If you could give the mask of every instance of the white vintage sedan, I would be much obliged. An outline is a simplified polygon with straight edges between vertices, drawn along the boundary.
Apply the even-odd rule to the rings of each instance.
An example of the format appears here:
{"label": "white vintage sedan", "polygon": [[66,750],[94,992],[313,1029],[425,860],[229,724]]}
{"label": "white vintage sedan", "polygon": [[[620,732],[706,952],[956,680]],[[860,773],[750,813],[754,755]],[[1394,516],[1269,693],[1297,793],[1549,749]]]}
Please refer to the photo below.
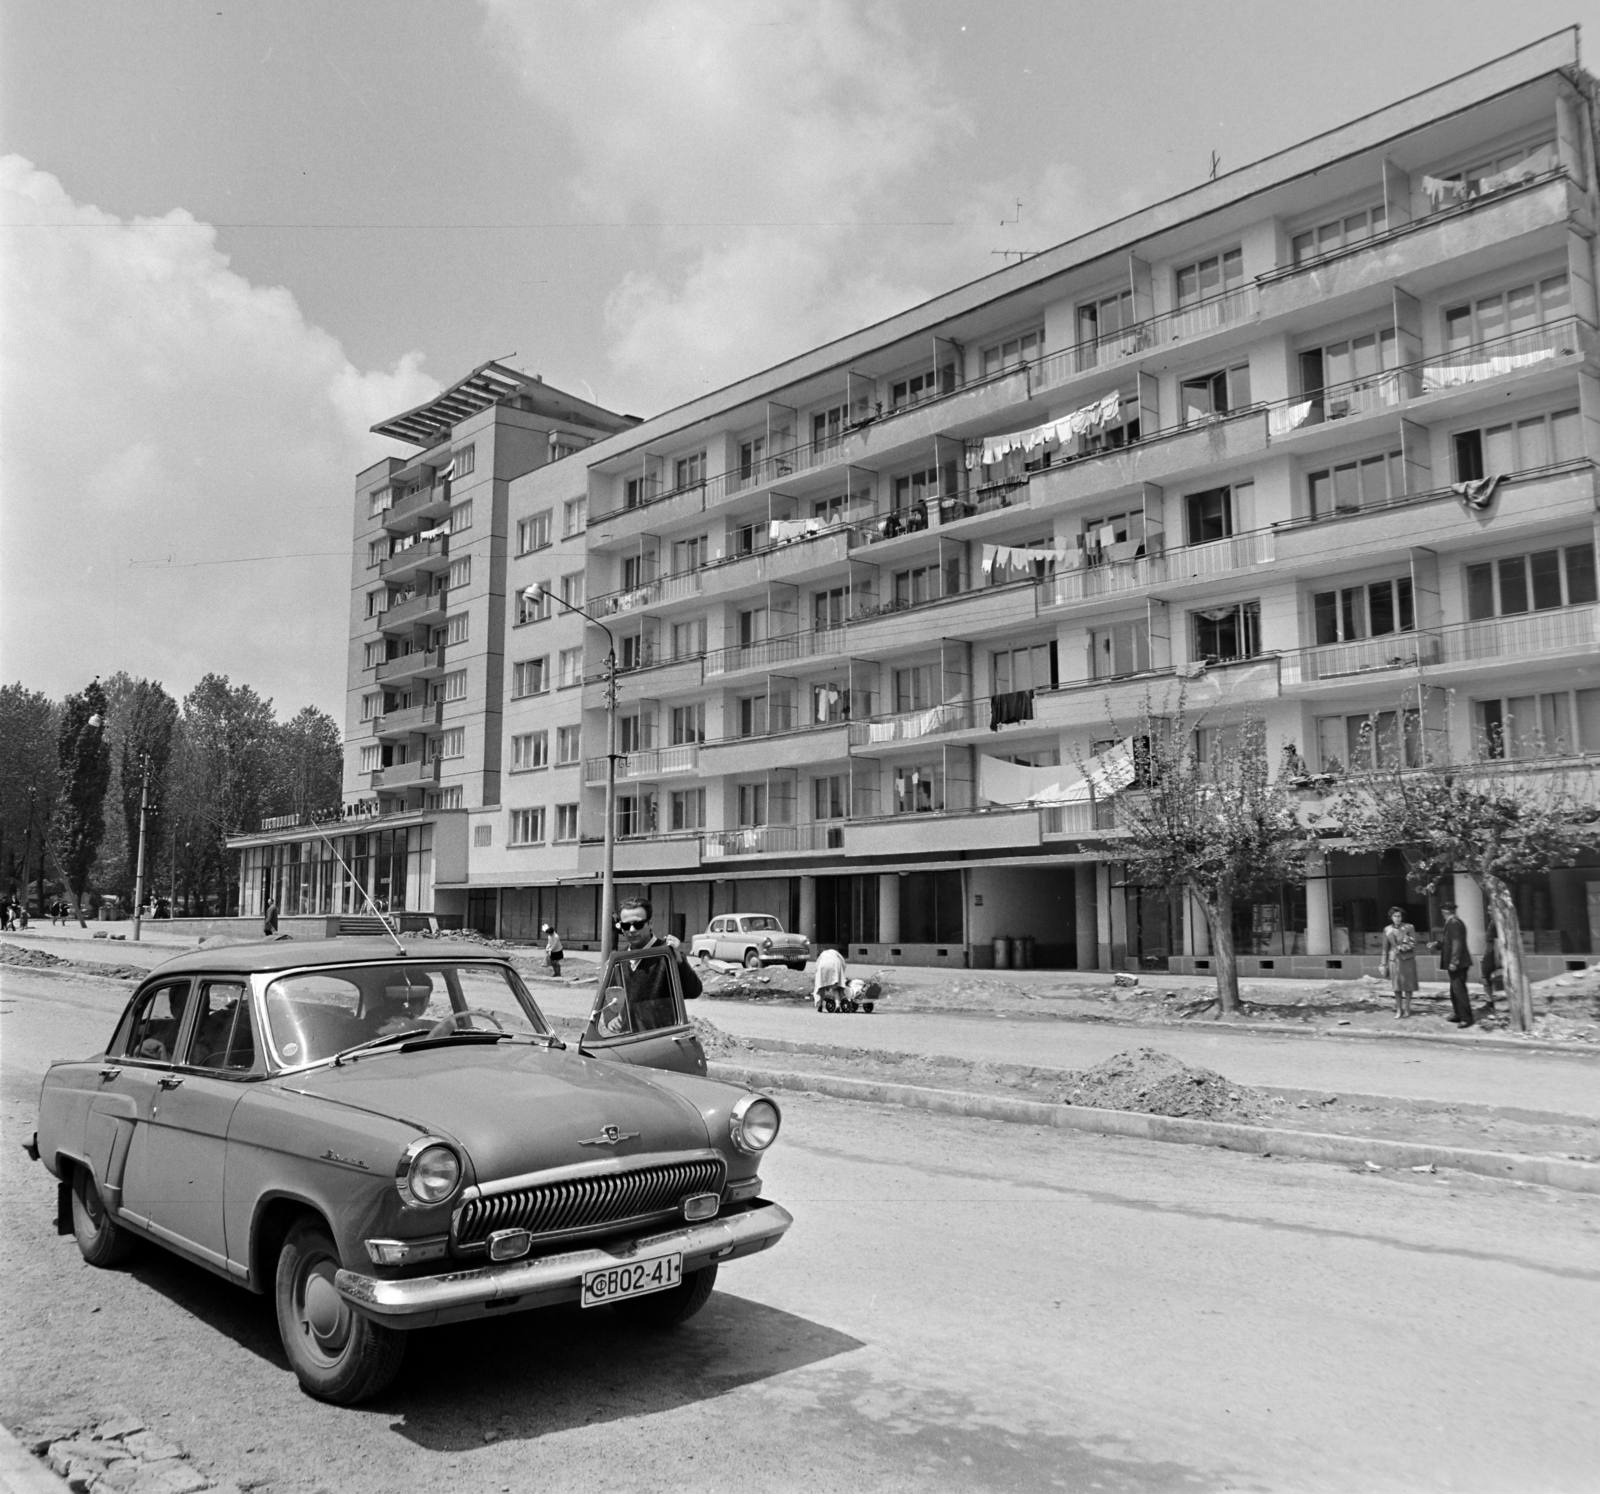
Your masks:
{"label": "white vintage sedan", "polygon": [[767,964],[783,964],[796,971],[803,970],[811,954],[809,942],[803,935],[786,933],[778,919],[770,914],[726,914],[711,919],[705,932],[694,937],[690,949],[691,957],[738,963],[750,969],[758,969]]}

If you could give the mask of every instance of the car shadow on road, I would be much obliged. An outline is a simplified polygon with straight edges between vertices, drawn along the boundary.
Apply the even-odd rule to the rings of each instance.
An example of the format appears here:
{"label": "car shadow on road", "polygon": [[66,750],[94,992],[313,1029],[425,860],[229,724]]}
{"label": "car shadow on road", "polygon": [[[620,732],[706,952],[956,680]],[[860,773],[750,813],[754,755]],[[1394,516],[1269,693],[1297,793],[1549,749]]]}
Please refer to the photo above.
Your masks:
{"label": "car shadow on road", "polygon": [[128,1269],[130,1275],[206,1325],[286,1372],[290,1366],[281,1346],[272,1297],[251,1292],[177,1256],[148,1243],[143,1243]]}
{"label": "car shadow on road", "polygon": [[492,1441],[533,1440],[555,1432],[665,1411],[713,1399],[738,1388],[865,1347],[862,1341],[796,1315],[719,1291],[693,1321],[665,1334],[636,1327],[608,1309],[585,1310],[573,1305],[414,1333],[399,1379],[372,1407],[401,1418],[392,1429],[418,1446],[435,1451],[462,1451]]}

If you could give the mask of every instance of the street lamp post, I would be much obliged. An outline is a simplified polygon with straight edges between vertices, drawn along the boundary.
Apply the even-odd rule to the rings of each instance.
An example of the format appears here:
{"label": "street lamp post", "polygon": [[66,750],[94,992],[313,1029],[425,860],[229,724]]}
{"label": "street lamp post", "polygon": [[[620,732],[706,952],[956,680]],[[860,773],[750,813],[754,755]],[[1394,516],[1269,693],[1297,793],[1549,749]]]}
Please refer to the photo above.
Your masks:
{"label": "street lamp post", "polygon": [[572,604],[541,584],[525,588],[523,595],[532,600],[542,594],[601,629],[608,639],[606,675],[607,747],[607,768],[604,823],[601,925],[601,955],[602,967],[613,951],[615,828],[617,669],[616,641],[610,629],[582,608]]}
{"label": "street lamp post", "polygon": [[145,861],[145,844],[146,826],[149,803],[150,758],[147,752],[143,757],[138,846],[136,862],[136,878],[134,896],[133,942],[139,942],[141,938]]}

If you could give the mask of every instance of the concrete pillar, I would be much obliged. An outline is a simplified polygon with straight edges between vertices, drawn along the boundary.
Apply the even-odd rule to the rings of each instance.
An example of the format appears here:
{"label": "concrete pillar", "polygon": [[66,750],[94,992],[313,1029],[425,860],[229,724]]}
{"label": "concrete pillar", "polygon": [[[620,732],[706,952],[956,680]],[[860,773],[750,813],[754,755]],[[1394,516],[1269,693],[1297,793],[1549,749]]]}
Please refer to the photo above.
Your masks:
{"label": "concrete pillar", "polygon": [[1116,889],[1111,886],[1111,868],[1107,867],[1106,892],[1110,918],[1110,959],[1108,968],[1123,968],[1128,962],[1127,895],[1126,888]]}
{"label": "concrete pillar", "polygon": [[1455,873],[1452,879],[1454,900],[1457,905],[1457,913],[1467,928],[1469,949],[1475,961],[1480,958],[1486,946],[1487,924],[1485,904],[1480,887],[1469,874]]}
{"label": "concrete pillar", "polygon": [[812,876],[801,876],[799,880],[799,932],[814,945],[817,940],[816,878]]}
{"label": "concrete pillar", "polygon": [[1306,951],[1308,955],[1328,955],[1332,953],[1332,919],[1331,888],[1327,873],[1326,858],[1320,854],[1313,854],[1307,858],[1306,904],[1307,910]]}
{"label": "concrete pillar", "polygon": [[878,881],[879,940],[882,944],[891,945],[900,943],[900,882],[899,874],[879,874]]}
{"label": "concrete pillar", "polygon": [[1095,865],[1095,886],[1097,953],[1097,969],[1108,970],[1113,968],[1113,930],[1111,904],[1110,867],[1108,863],[1101,862]]}
{"label": "concrete pillar", "polygon": [[1076,963],[1078,970],[1098,969],[1099,960],[1096,888],[1096,867],[1088,864],[1080,864],[1074,868]]}

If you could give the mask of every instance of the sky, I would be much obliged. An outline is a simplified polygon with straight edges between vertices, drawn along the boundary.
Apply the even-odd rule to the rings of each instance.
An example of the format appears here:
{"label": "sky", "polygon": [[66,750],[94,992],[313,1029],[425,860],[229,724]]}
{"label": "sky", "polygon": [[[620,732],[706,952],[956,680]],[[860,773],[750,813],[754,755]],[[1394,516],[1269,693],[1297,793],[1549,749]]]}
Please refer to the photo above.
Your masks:
{"label": "sky", "polygon": [[1600,48],[1600,0],[1383,0],[1082,4],[1069,0],[306,0],[0,0],[0,677],[57,695],[120,669],[161,680],[180,697],[210,670],[252,685],[287,714],[312,703],[343,719],[353,475],[376,459],[409,450],[368,430],[494,357],[619,410],[648,416],[1001,267],[1006,251],[1035,251],[1204,181],[1216,152],[1223,174],[1576,22]]}

